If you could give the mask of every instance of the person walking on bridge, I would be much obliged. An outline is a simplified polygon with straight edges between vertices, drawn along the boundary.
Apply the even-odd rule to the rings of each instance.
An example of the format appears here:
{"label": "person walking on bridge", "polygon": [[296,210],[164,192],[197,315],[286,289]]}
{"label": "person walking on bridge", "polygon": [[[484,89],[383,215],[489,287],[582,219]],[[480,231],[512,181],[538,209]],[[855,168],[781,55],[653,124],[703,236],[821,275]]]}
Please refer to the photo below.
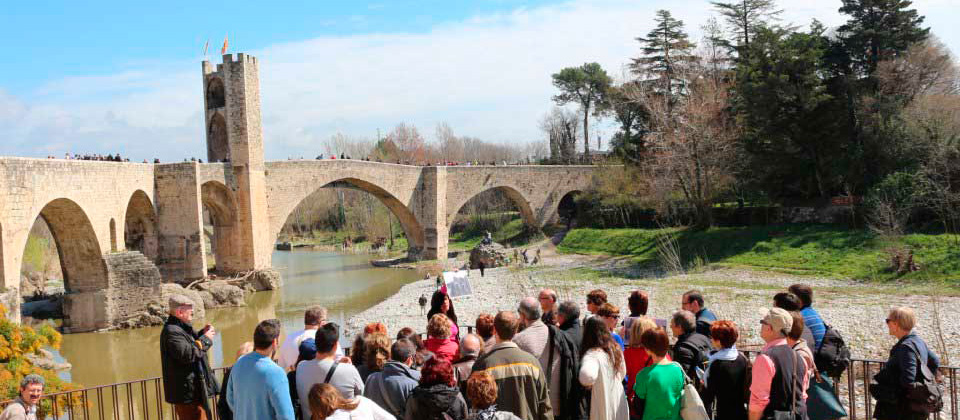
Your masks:
{"label": "person walking on bridge", "polygon": [[198,332],[194,331],[191,324],[193,316],[193,301],[183,295],[172,295],[168,300],[169,316],[162,330],[160,340],[160,348],[165,401],[173,405],[178,418],[186,420],[204,420],[212,418],[208,398],[218,393],[219,387],[208,363],[207,354],[213,344],[214,328],[209,324]]}

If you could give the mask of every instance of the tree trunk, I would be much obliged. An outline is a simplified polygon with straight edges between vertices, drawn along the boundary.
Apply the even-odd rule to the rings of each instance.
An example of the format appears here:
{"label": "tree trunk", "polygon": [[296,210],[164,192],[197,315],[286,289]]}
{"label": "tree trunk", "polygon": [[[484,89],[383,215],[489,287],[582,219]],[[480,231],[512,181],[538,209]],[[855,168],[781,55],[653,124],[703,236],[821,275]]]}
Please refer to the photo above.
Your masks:
{"label": "tree trunk", "polygon": [[583,104],[584,112],[583,127],[584,125],[584,142],[585,148],[584,157],[584,161],[587,162],[589,161],[589,133],[588,129],[589,111],[589,103]]}

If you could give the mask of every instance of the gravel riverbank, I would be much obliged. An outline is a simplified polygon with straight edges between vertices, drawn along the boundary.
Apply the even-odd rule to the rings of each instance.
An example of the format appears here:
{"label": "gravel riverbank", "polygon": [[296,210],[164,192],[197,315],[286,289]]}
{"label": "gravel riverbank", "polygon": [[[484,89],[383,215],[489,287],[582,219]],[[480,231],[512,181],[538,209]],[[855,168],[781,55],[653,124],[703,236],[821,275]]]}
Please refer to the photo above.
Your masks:
{"label": "gravel riverbank", "polygon": [[[917,331],[933,348],[954,366],[960,363],[960,298],[921,293],[911,294],[897,285],[876,285],[843,280],[803,277],[771,272],[734,269],[724,269],[684,275],[623,277],[624,265],[615,259],[587,256],[546,254],[542,265],[527,268],[505,267],[487,270],[482,278],[477,269],[470,272],[473,295],[454,299],[454,305],[461,325],[472,325],[480,313],[495,313],[500,310],[515,310],[522,296],[535,296],[540,288],[551,287],[564,299],[572,299],[581,304],[581,310],[586,313],[585,294],[592,289],[601,288],[607,292],[612,303],[620,306],[623,314],[627,314],[626,302],[631,290],[642,289],[650,294],[649,315],[665,319],[679,307],[682,293],[692,288],[703,290],[707,306],[722,319],[733,319],[741,328],[741,346],[762,344],[759,334],[760,309],[772,305],[772,295],[794,283],[803,282],[814,286],[814,306],[828,323],[841,331],[856,358],[884,359],[896,340],[887,334],[884,320],[889,309],[895,306],[910,306],[916,310],[919,317]],[[426,326],[426,312],[418,304],[419,297],[425,294],[429,297],[435,287],[434,280],[422,280],[404,286],[398,293],[348,320],[347,334],[353,335],[369,322],[384,322],[392,334],[406,325],[422,332]]]}

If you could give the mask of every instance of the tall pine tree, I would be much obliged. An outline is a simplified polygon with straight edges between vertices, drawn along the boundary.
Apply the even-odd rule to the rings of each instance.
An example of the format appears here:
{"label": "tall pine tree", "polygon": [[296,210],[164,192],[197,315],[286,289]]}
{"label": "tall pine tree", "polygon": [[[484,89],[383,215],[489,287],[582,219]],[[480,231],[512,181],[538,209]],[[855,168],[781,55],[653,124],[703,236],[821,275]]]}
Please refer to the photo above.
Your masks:
{"label": "tall pine tree", "polygon": [[670,103],[674,103],[679,96],[683,94],[686,81],[683,76],[685,69],[694,59],[692,51],[695,46],[688,38],[688,34],[684,30],[683,22],[674,18],[668,10],[658,10],[654,19],[656,26],[644,37],[636,38],[642,45],[642,57],[632,59],[630,66],[631,70],[642,78],[649,77],[641,81],[653,86],[656,92],[665,96]]}
{"label": "tall pine tree", "polygon": [[591,112],[595,113],[602,107],[605,100],[605,96],[611,84],[612,80],[604,69],[597,62],[586,63],[581,66],[564,68],[558,73],[552,75],[553,83],[561,92],[552,98],[559,106],[571,102],[580,103],[583,116],[584,146],[584,158],[589,160],[589,116]]}
{"label": "tall pine tree", "polygon": [[886,59],[892,59],[906,51],[911,46],[926,39],[929,35],[929,28],[922,28],[924,17],[919,15],[915,9],[909,9],[913,2],[909,0],[842,0],[843,4],[839,11],[850,16],[849,20],[838,29],[855,71],[861,76],[869,76],[873,74],[879,62]]}
{"label": "tall pine tree", "polygon": [[715,1],[711,2],[717,11],[725,18],[727,26],[736,39],[732,44],[739,52],[747,49],[756,36],[758,29],[767,26],[769,21],[777,19],[782,10],[776,8],[776,0],[739,0],[731,2],[723,2]]}

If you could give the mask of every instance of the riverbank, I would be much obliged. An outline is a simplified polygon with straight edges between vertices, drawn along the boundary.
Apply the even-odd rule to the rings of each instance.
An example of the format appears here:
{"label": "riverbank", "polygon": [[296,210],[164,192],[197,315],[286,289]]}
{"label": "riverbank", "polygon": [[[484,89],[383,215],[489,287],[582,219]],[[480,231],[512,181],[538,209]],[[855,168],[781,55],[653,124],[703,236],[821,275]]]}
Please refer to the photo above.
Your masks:
{"label": "riverbank", "polygon": [[[960,294],[960,249],[960,236],[947,234],[910,234],[894,239],[882,238],[866,229],[850,229],[844,226],[817,224],[798,224],[737,227],[717,227],[704,230],[677,228],[653,229],[575,229],[570,231],[558,248],[568,253],[617,255],[626,256],[639,265],[655,266],[662,263],[662,238],[668,238],[677,251],[680,263],[686,267],[701,264],[719,264],[729,267],[747,267],[798,274],[876,282],[906,281],[915,284],[942,282],[941,286],[948,286],[952,294]],[[901,250],[903,258],[911,251],[916,271],[899,273],[892,266],[892,250]]]}
{"label": "riverbank", "polygon": [[[649,315],[666,319],[679,307],[681,294],[692,287],[703,291],[709,308],[722,319],[733,319],[741,328],[741,346],[762,344],[759,334],[760,309],[771,305],[773,294],[796,282],[811,284],[815,291],[815,307],[829,324],[841,331],[856,358],[884,359],[895,340],[885,333],[884,320],[890,307],[905,305],[915,308],[919,317],[917,330],[931,346],[954,365],[960,362],[960,298],[918,293],[893,285],[885,285],[744,269],[725,268],[693,274],[665,276],[639,270],[631,259],[556,253],[544,251],[544,262],[541,266],[523,268],[507,267],[486,270],[483,278],[476,269],[469,272],[473,295],[454,299],[454,305],[461,325],[472,325],[480,313],[495,313],[500,310],[515,310],[520,299],[525,296],[535,296],[539,288],[550,287],[557,291],[561,299],[571,299],[581,304],[581,312],[586,314],[585,295],[592,289],[601,288],[607,291],[611,302],[620,306],[623,314],[627,313],[626,302],[631,291],[641,289],[650,293]],[[422,312],[417,299],[422,295],[430,296],[436,286],[433,280],[423,280],[405,285],[397,293],[349,319],[346,333],[353,337],[367,322],[384,322],[392,336],[400,328],[408,326],[420,331],[426,330],[426,307]]]}

